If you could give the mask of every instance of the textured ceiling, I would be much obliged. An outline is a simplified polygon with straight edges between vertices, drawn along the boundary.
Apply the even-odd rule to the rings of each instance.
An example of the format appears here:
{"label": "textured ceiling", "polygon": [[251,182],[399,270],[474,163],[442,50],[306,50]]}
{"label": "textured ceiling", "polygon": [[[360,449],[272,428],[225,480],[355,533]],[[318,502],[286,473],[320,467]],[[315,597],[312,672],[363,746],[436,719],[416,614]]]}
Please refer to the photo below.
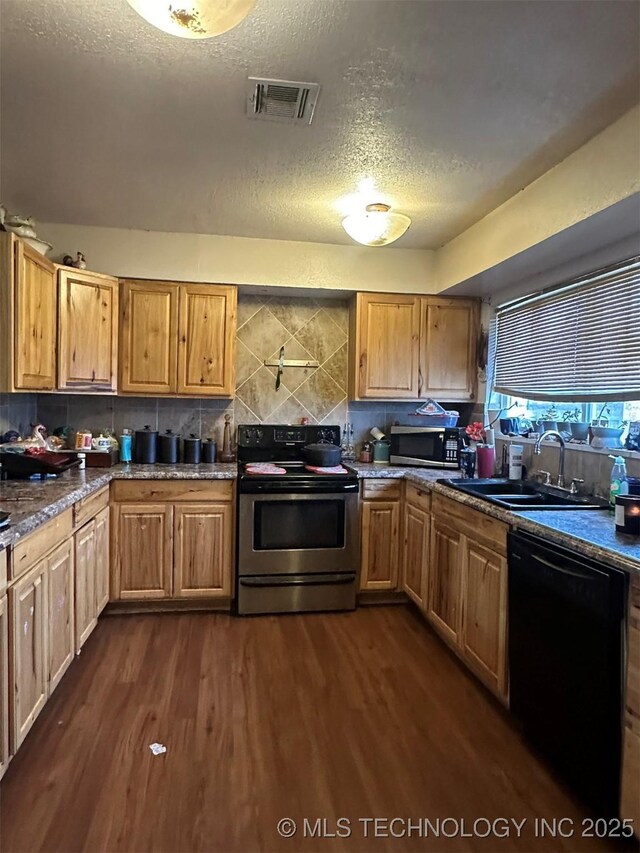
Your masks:
{"label": "textured ceiling", "polygon": [[[434,248],[450,239],[551,167],[625,112],[638,98],[640,5],[633,0],[557,0],[553,2],[361,0],[260,0],[243,24],[216,39],[194,42],[174,38],[150,27],[122,0],[0,0],[2,117],[1,198],[11,208],[45,221],[350,244],[339,223],[360,180],[373,178],[378,188],[363,201],[386,200],[413,218],[413,227],[395,246]],[[244,109],[246,78],[251,75],[317,82],[323,87],[312,126],[298,127],[247,120]]]}

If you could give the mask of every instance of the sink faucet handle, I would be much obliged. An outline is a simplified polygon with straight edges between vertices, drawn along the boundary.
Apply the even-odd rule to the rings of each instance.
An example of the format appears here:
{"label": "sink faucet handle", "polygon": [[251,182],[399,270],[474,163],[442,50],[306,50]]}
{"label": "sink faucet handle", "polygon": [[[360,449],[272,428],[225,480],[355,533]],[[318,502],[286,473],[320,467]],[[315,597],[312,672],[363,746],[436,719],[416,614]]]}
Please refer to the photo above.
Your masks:
{"label": "sink faucet handle", "polygon": [[545,485],[551,485],[551,474],[549,471],[541,470],[536,472],[536,477],[540,478],[541,483]]}
{"label": "sink faucet handle", "polygon": [[582,478],[572,478],[571,482],[570,493],[576,496],[580,491],[580,486],[586,481]]}

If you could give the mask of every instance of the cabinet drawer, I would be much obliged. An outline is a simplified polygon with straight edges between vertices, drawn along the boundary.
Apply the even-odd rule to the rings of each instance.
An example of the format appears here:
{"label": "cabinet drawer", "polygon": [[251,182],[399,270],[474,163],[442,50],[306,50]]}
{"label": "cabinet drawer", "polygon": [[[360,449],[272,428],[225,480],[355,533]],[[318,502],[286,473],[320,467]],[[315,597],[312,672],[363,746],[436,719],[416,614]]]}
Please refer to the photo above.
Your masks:
{"label": "cabinet drawer", "polygon": [[364,479],[362,486],[362,498],[366,500],[399,500],[400,496],[402,481],[401,479]]}
{"label": "cabinet drawer", "polygon": [[7,549],[0,550],[0,597],[2,597],[6,591],[8,574],[7,573],[8,569],[7,564]]}
{"label": "cabinet drawer", "polygon": [[109,504],[109,487],[107,486],[95,493],[81,500],[75,504],[73,508],[74,518],[74,525],[76,528],[92,518]]}
{"label": "cabinet drawer", "polygon": [[442,516],[447,523],[454,526],[458,530],[469,535],[476,540],[502,555],[506,554],[506,543],[509,526],[504,523],[468,506],[438,494],[433,495],[431,508],[433,513]]}
{"label": "cabinet drawer", "polygon": [[9,563],[10,571],[10,580],[15,580],[34,565],[42,557],[63,541],[72,533],[72,509],[68,509],[28,536],[21,540],[13,547]]}
{"label": "cabinet drawer", "polygon": [[123,480],[112,483],[113,495],[113,500],[117,502],[149,502],[168,501],[173,502],[192,501],[205,502],[210,500],[215,502],[232,500],[234,480],[146,480],[142,481]]}
{"label": "cabinet drawer", "polygon": [[405,495],[406,501],[423,510],[426,512],[430,512],[431,506],[431,492],[423,487],[419,487],[407,482],[405,486]]}

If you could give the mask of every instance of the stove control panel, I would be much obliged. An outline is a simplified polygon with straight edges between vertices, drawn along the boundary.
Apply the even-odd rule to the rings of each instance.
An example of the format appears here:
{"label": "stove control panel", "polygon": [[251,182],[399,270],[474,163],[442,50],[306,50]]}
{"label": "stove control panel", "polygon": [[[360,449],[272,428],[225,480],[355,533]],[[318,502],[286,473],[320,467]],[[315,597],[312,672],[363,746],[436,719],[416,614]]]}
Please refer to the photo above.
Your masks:
{"label": "stove control panel", "polygon": [[239,447],[262,449],[275,448],[282,445],[293,446],[291,445],[303,446],[307,444],[318,442],[324,442],[340,445],[340,430],[339,426],[281,425],[271,425],[265,424],[260,426],[238,425],[237,442]]}

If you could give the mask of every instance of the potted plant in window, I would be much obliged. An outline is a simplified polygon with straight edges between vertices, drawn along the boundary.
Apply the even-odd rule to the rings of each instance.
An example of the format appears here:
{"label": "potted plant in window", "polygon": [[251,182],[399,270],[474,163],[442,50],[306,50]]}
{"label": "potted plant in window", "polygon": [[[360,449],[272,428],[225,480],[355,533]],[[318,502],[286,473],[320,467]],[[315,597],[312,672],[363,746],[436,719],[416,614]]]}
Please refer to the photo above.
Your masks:
{"label": "potted plant in window", "polygon": [[563,412],[561,418],[558,422],[558,427],[561,432],[569,434],[574,441],[586,442],[588,438],[589,423],[582,419],[582,411],[581,407],[577,406]]}
{"label": "potted plant in window", "polygon": [[539,421],[543,431],[548,430],[558,430],[558,411],[553,403],[552,403],[542,415]]}

